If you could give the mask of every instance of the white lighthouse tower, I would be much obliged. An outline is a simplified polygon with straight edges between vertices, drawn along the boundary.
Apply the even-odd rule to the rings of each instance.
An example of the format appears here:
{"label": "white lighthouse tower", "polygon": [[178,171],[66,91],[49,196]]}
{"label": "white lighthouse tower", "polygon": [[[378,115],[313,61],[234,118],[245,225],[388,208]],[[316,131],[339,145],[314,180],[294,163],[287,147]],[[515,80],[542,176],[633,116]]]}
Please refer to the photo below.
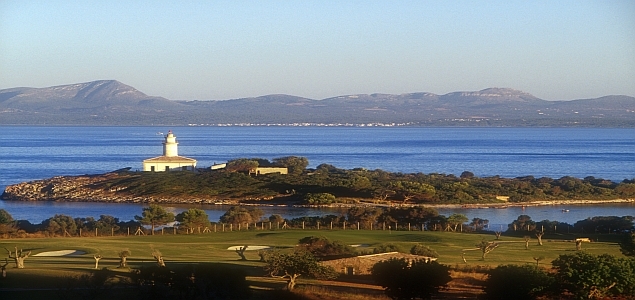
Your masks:
{"label": "white lighthouse tower", "polygon": [[164,139],[163,146],[163,154],[164,155],[144,160],[143,163],[143,170],[152,172],[173,171],[179,170],[181,171],[194,170],[196,167],[196,160],[191,158],[180,156],[178,154],[178,142],[176,141],[176,137],[171,130],[170,130]]}
{"label": "white lighthouse tower", "polygon": [[163,143],[163,156],[170,157],[174,157],[178,156],[178,141],[177,143],[176,138],[170,129],[165,137],[165,141]]}

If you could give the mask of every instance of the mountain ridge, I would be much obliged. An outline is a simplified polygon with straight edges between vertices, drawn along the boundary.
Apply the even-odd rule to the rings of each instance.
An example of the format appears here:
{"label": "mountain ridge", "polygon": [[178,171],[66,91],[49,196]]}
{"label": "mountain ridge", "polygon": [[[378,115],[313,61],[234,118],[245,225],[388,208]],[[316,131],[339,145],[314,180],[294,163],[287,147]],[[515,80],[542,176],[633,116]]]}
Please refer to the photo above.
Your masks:
{"label": "mountain ridge", "polygon": [[274,124],[315,123],[336,124],[357,124],[380,123],[420,126],[590,126],[635,127],[635,97],[616,95],[610,95],[597,98],[562,101],[549,101],[538,98],[529,93],[509,88],[488,88],[478,91],[460,91],[439,95],[427,92],[392,94],[379,93],[342,95],[319,100],[284,94],[275,94],[228,100],[171,100],[161,97],[149,96],[133,87],[114,80],[99,80],[90,82],[39,88],[18,87],[0,90],[0,124],[29,125],[163,125]]}

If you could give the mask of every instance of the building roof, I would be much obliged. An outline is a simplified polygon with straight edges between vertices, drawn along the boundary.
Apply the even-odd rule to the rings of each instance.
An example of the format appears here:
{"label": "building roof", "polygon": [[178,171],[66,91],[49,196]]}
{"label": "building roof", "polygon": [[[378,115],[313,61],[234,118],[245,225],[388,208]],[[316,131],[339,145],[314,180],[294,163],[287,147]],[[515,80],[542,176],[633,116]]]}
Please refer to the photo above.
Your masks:
{"label": "building roof", "polygon": [[145,163],[195,163],[196,161],[197,160],[191,158],[180,156],[157,156],[159,157],[150,158],[143,161]]}

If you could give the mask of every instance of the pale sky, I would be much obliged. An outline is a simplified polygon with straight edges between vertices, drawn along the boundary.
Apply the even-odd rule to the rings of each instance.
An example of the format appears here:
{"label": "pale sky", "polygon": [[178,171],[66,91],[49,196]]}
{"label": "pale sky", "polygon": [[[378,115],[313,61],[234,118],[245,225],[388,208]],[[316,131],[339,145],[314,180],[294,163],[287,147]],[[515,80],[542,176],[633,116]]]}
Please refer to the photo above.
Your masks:
{"label": "pale sky", "polygon": [[287,94],[315,99],[351,94],[429,92],[441,94],[457,91],[473,91],[491,87],[503,87],[521,90],[546,100],[568,100],[613,95],[635,96],[635,1],[423,1],[349,1],[343,0],[225,1],[112,1],[0,0],[0,89],[15,87],[44,87],[114,78],[149,95],[178,100],[221,100],[275,94]]}

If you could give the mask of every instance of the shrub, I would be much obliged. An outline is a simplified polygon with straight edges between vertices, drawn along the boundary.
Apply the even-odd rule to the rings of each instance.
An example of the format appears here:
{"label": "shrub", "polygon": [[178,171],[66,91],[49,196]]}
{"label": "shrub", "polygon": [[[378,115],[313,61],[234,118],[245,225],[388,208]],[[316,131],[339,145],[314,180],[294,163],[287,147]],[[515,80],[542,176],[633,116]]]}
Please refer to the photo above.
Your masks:
{"label": "shrub", "polygon": [[403,252],[401,248],[398,245],[390,243],[383,243],[378,245],[374,248],[373,253],[377,254],[379,253],[398,252]]}
{"label": "shrub", "polygon": [[333,203],[336,201],[336,197],[333,195],[329,193],[309,193],[305,195],[304,199],[308,204],[315,205],[328,205]]}
{"label": "shrub", "polygon": [[449,267],[439,264],[435,261],[429,262],[422,260],[417,260],[410,262],[405,259],[397,259],[393,258],[388,260],[377,263],[371,268],[371,273],[375,282],[383,287],[386,295],[394,299],[411,299],[415,298],[430,299],[432,295],[452,280],[449,270]]}
{"label": "shrub", "polygon": [[635,260],[627,258],[617,258],[609,254],[593,255],[580,251],[573,254],[568,254],[560,255],[557,259],[552,262],[553,267],[557,272],[556,276],[561,289],[569,291],[578,299],[601,298],[616,296],[635,296]]}
{"label": "shrub", "polygon": [[287,289],[291,290],[295,287],[297,278],[303,276],[321,279],[332,279],[337,277],[337,272],[331,267],[324,266],[320,264],[313,254],[302,250],[297,250],[292,253],[284,254],[277,251],[272,251],[263,256],[265,263],[265,271],[272,276],[279,275],[287,279]]}
{"label": "shrub", "polygon": [[154,266],[146,267],[133,271],[131,275],[133,282],[136,286],[140,299],[247,299],[252,295],[245,274],[242,270],[223,265],[215,264],[199,264],[193,270],[179,269],[172,270],[165,267]]}
{"label": "shrub", "polygon": [[355,249],[347,245],[343,244],[338,241],[329,241],[326,237],[322,237],[308,236],[310,237],[305,237],[299,240],[300,248],[311,253],[312,254],[317,257],[327,257],[331,258],[336,257],[347,257],[354,256],[356,253]]}
{"label": "shrub", "polygon": [[434,250],[427,246],[422,244],[416,244],[411,248],[410,253],[414,255],[424,256],[429,257],[438,258],[438,253]]}
{"label": "shrub", "polygon": [[539,296],[542,296],[549,292],[555,283],[555,278],[536,266],[530,265],[501,265],[488,272],[488,278],[484,285],[484,299],[516,299],[521,300],[525,299],[529,300],[534,299]]}

